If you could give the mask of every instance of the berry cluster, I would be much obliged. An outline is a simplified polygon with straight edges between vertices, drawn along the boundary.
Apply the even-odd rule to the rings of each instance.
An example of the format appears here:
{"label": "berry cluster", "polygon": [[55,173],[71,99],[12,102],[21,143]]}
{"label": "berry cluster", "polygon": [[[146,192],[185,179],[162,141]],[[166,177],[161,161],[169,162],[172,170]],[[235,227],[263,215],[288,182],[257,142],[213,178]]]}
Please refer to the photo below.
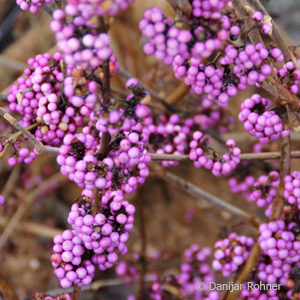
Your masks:
{"label": "berry cluster", "polygon": [[28,10],[29,10],[29,12],[34,14],[37,13],[38,9],[44,6],[44,5],[51,4],[52,0],[16,0],[17,6],[18,4],[20,8],[25,11]]}
{"label": "berry cluster", "polygon": [[215,243],[215,247],[214,260],[211,266],[217,271],[222,271],[223,277],[228,277],[232,275],[232,273],[236,272],[241,265],[248,259],[251,247],[253,246],[254,242],[252,238],[244,236],[240,236],[235,233],[231,233],[226,239],[220,240]]}
{"label": "berry cluster", "polygon": [[122,191],[112,192],[108,191],[102,195],[102,201],[99,212],[92,214],[92,206],[95,201],[85,197],[79,198],[78,202],[73,204],[67,220],[74,230],[66,230],[63,234],[57,235],[54,239],[53,253],[51,257],[52,262],[55,269],[54,273],[58,277],[63,288],[68,288],[74,284],[81,286],[91,283],[94,276],[95,266],[100,270],[105,270],[113,266],[118,261],[118,252],[122,255],[127,254],[127,248],[125,244],[129,237],[129,233],[133,227],[135,207],[124,200]]}
{"label": "berry cluster", "polygon": [[300,251],[300,243],[297,237],[299,236],[299,224],[292,222],[286,223],[282,220],[278,220],[263,224],[259,227],[260,235],[258,239],[258,242],[265,255],[269,257],[269,261],[260,263],[258,267],[257,275],[260,280],[272,284],[279,283],[283,285],[287,285],[290,273],[294,265],[299,265]]}
{"label": "berry cluster", "polygon": [[83,17],[87,19],[91,18],[91,16],[95,15],[99,16],[108,15],[112,16],[116,15],[119,11],[124,10],[134,1],[132,0],[121,0],[123,1],[117,0],[87,0],[83,1],[79,0],[67,0],[67,4],[73,6]]}
{"label": "berry cluster", "polygon": [[56,235],[54,238],[53,254],[51,255],[51,259],[54,269],[54,273],[58,278],[62,287],[65,288],[69,288],[73,285],[81,286],[86,285],[91,283],[94,276],[95,271],[95,267],[88,258],[86,260],[84,256],[89,257],[92,253],[88,253],[84,247],[81,239],[77,235],[76,231],[66,230],[62,234]]}
{"label": "berry cluster", "polygon": [[197,290],[197,285],[199,282],[203,283],[208,287],[211,282],[215,282],[215,276],[208,263],[208,260],[211,254],[211,250],[208,247],[200,248],[196,243],[188,248],[184,251],[184,255],[183,262],[180,267],[180,274],[176,278],[178,283],[181,287],[181,290],[184,295],[191,296],[195,299],[206,299],[217,300],[220,296],[218,291],[206,289],[202,291]]}
{"label": "berry cluster", "polygon": [[300,172],[296,171],[293,171],[291,174],[286,176],[285,179],[285,186],[284,196],[288,203],[293,206],[295,205],[298,209],[299,211],[300,207]]}
{"label": "berry cluster", "polygon": [[96,69],[106,61],[113,60],[111,61],[116,61],[116,59],[113,55],[112,49],[110,47],[110,38],[108,34],[104,33],[99,33],[97,28],[89,19],[85,19],[80,13],[79,6],[72,4],[67,4],[64,10],[60,9],[55,10],[53,14],[53,19],[50,26],[56,37],[58,49],[64,54],[65,61],[68,65],[80,67],[84,69]]}
{"label": "berry cluster", "polygon": [[36,151],[34,148],[31,152],[28,148],[21,148],[20,149],[19,144],[14,144],[13,149],[14,147],[14,153],[8,159],[8,163],[10,166],[14,166],[18,163],[24,162],[26,164],[30,164],[36,157]]}
{"label": "berry cluster", "polygon": [[93,198],[93,189],[97,188],[103,190],[107,189],[116,190],[122,189],[126,193],[130,193],[136,189],[138,184],[142,184],[149,173],[147,165],[150,161],[141,132],[142,128],[140,120],[149,114],[149,107],[139,102],[145,97],[145,93],[138,90],[128,96],[123,106],[119,111],[113,110],[109,113],[104,109],[92,114],[91,113],[89,125],[84,127],[81,133],[73,134],[68,133],[63,140],[63,144],[60,148],[60,153],[57,157],[57,161],[61,168],[61,172],[77,183],[79,187],[84,189],[83,195]]}
{"label": "berry cluster", "polygon": [[91,250],[95,253],[92,257],[93,263],[97,265],[100,270],[104,270],[109,268],[117,262],[118,258],[117,252],[119,251],[122,255],[127,254],[127,248],[125,244],[129,237],[129,233],[133,226],[135,207],[127,202],[122,200],[122,193],[107,192],[102,198],[102,205],[99,213],[97,213],[94,217],[91,212],[91,207],[90,203],[86,202],[82,204],[78,203],[73,204],[67,221],[70,223],[77,234],[82,240],[86,249]]}
{"label": "berry cluster", "polygon": [[[280,80],[282,85],[289,89],[291,93],[297,95],[299,94],[300,74],[300,70],[296,68],[294,63],[291,61],[287,61],[280,69],[278,68],[274,68],[275,73],[276,73]],[[298,60],[299,62],[299,57]]]}
{"label": "berry cluster", "polygon": [[[47,53],[35,57],[28,60],[29,67],[24,70],[24,74],[28,78],[22,77],[18,78],[17,83],[9,88],[9,94],[7,98],[10,103],[8,108],[12,111],[16,111],[24,117],[19,123],[24,127],[30,129],[35,129],[34,134],[37,140],[42,142],[50,146],[59,146],[67,132],[75,132],[83,123],[83,118],[94,108],[90,106],[88,110],[80,110],[71,103],[65,97],[61,90],[61,85],[63,81],[63,72],[61,67],[62,59],[62,55],[58,52],[53,54],[53,58]],[[24,153],[23,158],[27,158],[29,154]],[[69,68],[68,73],[73,71]]]}
{"label": "berry cluster", "polygon": [[255,94],[248,98],[241,104],[241,111],[239,114],[239,120],[244,123],[244,128],[248,131],[250,135],[257,137],[261,143],[267,143],[271,139],[278,139],[282,136],[288,136],[290,132],[289,129],[285,129],[284,121],[282,119],[274,110],[267,110],[270,106],[271,103],[269,99],[264,98],[258,94]]}
{"label": "berry cluster", "polygon": [[259,208],[264,207],[268,204],[268,207],[265,213],[268,218],[271,214],[272,210],[272,203],[277,193],[277,189],[279,185],[280,177],[278,172],[276,171],[271,171],[267,176],[265,175],[260,176],[253,184],[250,189],[250,191],[249,195],[246,199],[250,202],[255,202]]}
{"label": "berry cluster", "polygon": [[[210,148],[208,144],[209,140],[201,131],[195,131],[193,134],[193,138],[189,144],[190,148],[189,157],[193,162],[195,167],[198,168],[203,167],[207,169],[212,170],[212,175],[217,176],[228,175],[231,171],[235,169],[238,164],[239,164],[240,160],[239,156],[241,152],[239,148],[236,145],[234,140],[229,140],[226,142],[226,146],[229,150],[229,153],[227,153],[220,155],[215,151]],[[213,158],[206,157],[204,154],[210,151],[208,150],[212,150],[213,154]]]}

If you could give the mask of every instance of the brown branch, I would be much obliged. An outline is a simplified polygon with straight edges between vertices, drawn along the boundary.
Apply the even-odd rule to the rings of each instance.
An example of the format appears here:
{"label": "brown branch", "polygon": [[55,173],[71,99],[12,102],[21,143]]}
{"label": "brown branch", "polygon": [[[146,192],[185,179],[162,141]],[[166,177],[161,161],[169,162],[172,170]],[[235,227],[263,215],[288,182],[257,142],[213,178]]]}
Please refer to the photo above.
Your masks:
{"label": "brown branch", "polygon": [[109,144],[111,140],[111,136],[109,132],[107,131],[102,134],[101,145],[99,153],[99,159],[104,159],[108,155],[110,148]]}
{"label": "brown branch", "polygon": [[2,194],[5,199],[8,199],[10,194],[15,187],[16,185],[17,180],[19,179],[20,171],[20,165],[16,165],[12,170],[5,184],[5,185],[2,190]]}
{"label": "brown branch", "polygon": [[44,145],[35,138],[33,134],[32,134],[20,124],[19,123],[14,117],[7,112],[4,108],[0,107],[0,115],[14,127],[19,131],[22,132],[23,135],[28,138],[31,143],[32,143],[38,154],[46,154],[44,153],[53,154],[58,154],[59,152],[59,148],[49,147]]}
{"label": "brown branch", "polygon": [[81,288],[76,285],[74,285],[73,291],[72,293],[71,300],[77,300],[79,299],[80,291],[81,293]]}
{"label": "brown branch", "polygon": [[205,191],[191,183],[169,172],[164,172],[161,168],[157,175],[164,179],[169,181],[177,186],[182,188],[191,195],[195,197],[200,198],[215,206],[225,210],[234,215],[240,216],[246,220],[252,225],[256,227],[260,225],[261,221],[255,216],[229,203],[228,203],[221,199]]}
{"label": "brown branch", "polygon": [[[239,158],[242,160],[250,161],[251,160],[267,160],[280,159],[282,154],[280,153],[282,152],[268,152],[264,153],[244,153],[240,154]],[[184,161],[189,160],[189,156],[187,155],[162,154],[150,153],[149,154],[153,161],[164,161],[162,160],[169,161]],[[291,158],[300,158],[300,151],[292,151],[291,154]],[[207,156],[208,158],[212,158],[214,156],[208,155]]]}
{"label": "brown branch", "polygon": [[[38,223],[29,221],[25,221],[27,222],[22,222],[22,226],[17,226],[16,230],[26,233],[45,238],[52,239],[58,234],[62,234],[63,230]],[[0,227],[5,227],[9,222],[10,221],[8,217],[2,216],[0,218]]]}
{"label": "brown branch", "polygon": [[38,187],[27,195],[26,200],[21,203],[20,204],[17,210],[5,228],[1,236],[0,237],[0,252],[7,240],[11,235],[18,225],[23,216],[25,215],[28,210],[35,200],[53,184],[57,184],[57,182],[64,181],[68,179],[59,173],[58,173],[46,180]]}
{"label": "brown branch", "polygon": [[96,192],[95,201],[92,208],[92,215],[94,216],[98,213],[99,213],[102,203],[102,201],[103,191],[101,190],[96,189]]}
{"label": "brown branch", "polygon": [[282,137],[281,142],[281,151],[280,172],[280,182],[279,187],[277,191],[277,195],[274,200],[272,204],[272,213],[270,217],[271,220],[278,220],[281,216],[285,200],[284,195],[284,177],[290,173],[291,165],[291,149],[290,138],[289,136],[287,137]]}

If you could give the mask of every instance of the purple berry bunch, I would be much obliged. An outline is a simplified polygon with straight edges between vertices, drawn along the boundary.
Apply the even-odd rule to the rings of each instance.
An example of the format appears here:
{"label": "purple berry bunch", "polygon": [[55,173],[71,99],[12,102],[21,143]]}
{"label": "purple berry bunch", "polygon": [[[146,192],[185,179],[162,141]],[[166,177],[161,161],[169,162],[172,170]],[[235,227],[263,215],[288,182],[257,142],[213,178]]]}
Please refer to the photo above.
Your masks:
{"label": "purple berry bunch", "polygon": [[87,251],[84,246],[82,241],[77,235],[76,231],[66,230],[61,234],[56,235],[54,239],[53,253],[51,257],[52,264],[54,268],[54,273],[60,281],[60,285],[64,288],[69,288],[73,285],[82,286],[87,285],[91,283],[94,276],[95,271],[95,267],[92,263],[89,257],[92,255],[91,251]]}
{"label": "purple berry bunch", "polygon": [[112,267],[118,260],[118,254],[125,255],[127,251],[126,243],[129,237],[129,233],[132,229],[134,220],[135,207],[124,200],[123,193],[119,191],[113,192],[109,191],[102,195],[102,200],[99,211],[95,213],[92,212],[92,206],[95,200],[90,199],[86,197],[80,197],[77,202],[73,204],[67,220],[74,230],[66,230],[61,234],[57,235],[54,239],[53,253],[51,257],[54,273],[58,278],[62,287],[67,289],[73,285],[82,286],[91,284],[97,266],[98,269],[102,271]]}
{"label": "purple berry bunch", "polygon": [[274,199],[277,194],[277,189],[279,185],[280,180],[280,176],[278,172],[276,171],[272,171],[267,175],[263,175],[258,178],[253,184],[250,188],[250,193],[247,198],[247,201],[256,203],[258,207],[262,208],[268,205],[268,207],[265,213],[267,217],[270,217],[272,210],[272,203]]}
{"label": "purple berry bunch", "polygon": [[[148,40],[144,47],[144,52],[148,55],[154,55],[157,59],[162,61],[166,64],[170,64],[174,62],[176,57],[181,58],[185,62],[192,58],[208,58],[213,52],[221,47],[223,41],[227,40],[228,36],[228,30],[231,24],[229,18],[220,12],[224,7],[226,1],[218,1],[218,5],[211,5],[206,1],[192,1],[193,9],[191,19],[191,23],[187,24],[188,28],[181,30],[176,27],[176,22],[172,22],[172,20],[164,16],[160,8],[156,7],[145,11],[144,17],[140,22],[140,29]],[[175,74],[183,76],[186,71],[183,64],[178,62],[173,66]]]}
{"label": "purple berry bunch", "polygon": [[285,180],[285,186],[284,196],[288,203],[292,206],[296,206],[299,211],[300,207],[300,172],[296,171],[293,171],[291,174],[286,176],[284,182]]}
{"label": "purple berry bunch", "polygon": [[26,11],[28,10],[29,12],[34,14],[37,13],[38,9],[44,6],[44,5],[51,4],[52,0],[16,0],[17,5],[24,11]]}
{"label": "purple berry bunch", "polygon": [[[201,131],[195,131],[193,134],[193,138],[189,144],[190,148],[189,157],[193,162],[194,166],[197,168],[203,167],[206,169],[211,170],[213,175],[216,176],[228,175],[233,170],[236,168],[240,161],[239,156],[241,152],[237,146],[234,140],[227,140],[226,145],[230,153],[219,154],[208,145],[209,141],[208,137],[204,135]],[[204,155],[210,152],[212,152],[212,158],[206,157],[208,156]]]}
{"label": "purple berry bunch", "polygon": [[[254,85],[260,87],[261,83],[266,79],[266,77],[272,74],[272,68],[269,63],[269,61],[277,63],[283,62],[284,58],[282,53],[279,48],[272,48],[268,49],[261,43],[255,44],[248,44],[241,49],[237,48],[233,45],[226,46],[225,51],[225,55],[220,60],[220,64],[226,68],[231,65],[232,76],[235,76],[236,80],[238,83],[238,89],[242,90],[246,89],[247,85]],[[229,73],[229,70],[226,72]]]}
{"label": "purple berry bunch", "polygon": [[222,240],[217,241],[215,244],[214,260],[212,264],[213,269],[217,271],[222,271],[223,277],[228,277],[238,270],[240,266],[244,264],[244,262],[248,259],[249,255],[251,249],[254,244],[254,240],[252,238],[244,236],[240,236],[235,233],[231,233],[228,237]]}
{"label": "purple berry bunch", "polygon": [[69,177],[69,179],[77,183],[79,187],[83,189],[83,195],[93,198],[93,189],[97,188],[101,190],[109,189],[114,190],[122,189],[126,193],[131,193],[137,188],[138,184],[144,183],[145,179],[149,174],[149,170],[147,166],[151,159],[147,154],[144,135],[142,135],[142,126],[141,121],[149,114],[150,110],[146,105],[141,103],[147,94],[140,88],[134,85],[137,80],[129,80],[129,88],[133,91],[122,103],[118,110],[115,109],[114,103],[110,104],[109,109],[103,107],[90,115],[90,121],[88,125],[82,128],[82,132],[74,134],[68,133],[63,140],[63,144],[60,148],[60,153],[57,157],[57,161],[61,168],[61,172]]}
{"label": "purple berry bunch", "polygon": [[258,242],[263,252],[270,259],[259,264],[257,277],[263,281],[272,284],[279,283],[283,285],[287,284],[289,279],[289,275],[295,265],[299,267],[300,250],[299,233],[300,225],[294,221],[290,221],[276,220],[278,221],[273,221],[263,224],[259,227],[260,236],[259,234]]}
{"label": "purple berry bunch", "polygon": [[[229,37],[234,39],[240,34],[240,29],[230,3],[226,4],[227,1],[217,1],[213,2],[205,1],[191,1],[193,9],[189,22],[180,20],[174,22],[170,19],[165,17],[160,8],[156,7],[145,11],[144,17],[140,22],[140,29],[148,41],[144,46],[144,52],[148,55],[154,55],[157,59],[162,61],[166,64],[172,64],[175,76],[178,78],[185,78],[186,85],[191,85],[193,93],[206,95],[208,99],[212,101],[217,99],[220,106],[227,106],[228,101],[230,96],[236,95],[237,89],[232,82],[236,84],[236,77],[232,77],[229,81],[228,71],[216,67],[214,63],[210,65],[205,66],[205,59],[211,56],[217,50],[222,49]],[[178,22],[186,25],[188,29],[179,29],[177,26]]]}
{"label": "purple berry bunch", "polygon": [[[10,111],[16,111],[24,117],[20,122],[22,126],[28,128],[29,130],[34,129],[34,135],[38,141],[50,146],[59,146],[67,132],[72,133],[76,132],[77,128],[83,125],[83,117],[87,116],[93,110],[93,105],[81,110],[70,103],[61,90],[61,85],[63,81],[63,74],[61,66],[62,60],[62,55],[57,52],[53,54],[53,58],[47,53],[35,57],[28,60],[29,67],[24,70],[25,77],[18,77],[17,84],[10,86],[8,98]],[[24,152],[20,157],[27,158],[29,154]],[[36,153],[32,152],[31,157],[34,158]],[[71,73],[71,68],[66,71]]]}
{"label": "purple berry bunch", "polygon": [[78,236],[83,242],[85,248],[89,250],[93,251],[92,262],[101,270],[105,270],[113,266],[118,260],[118,253],[124,256],[127,252],[127,248],[125,244],[129,237],[129,233],[133,227],[135,208],[133,205],[123,200],[119,193],[113,193],[109,191],[108,193],[103,195],[101,208],[99,212],[93,216],[90,201],[84,198],[77,203],[73,204],[68,219],[68,221],[76,232]]}
{"label": "purple berry bunch", "polygon": [[210,282],[215,282],[215,277],[213,272],[208,262],[211,254],[211,250],[207,247],[201,248],[197,244],[193,244],[188,248],[184,251],[183,261],[180,266],[180,274],[175,278],[180,286],[181,292],[185,295],[194,299],[205,299],[218,300],[220,296],[218,291],[210,290],[209,289],[202,291],[197,290],[197,283],[201,282],[209,286]]}
{"label": "purple berry bunch", "polygon": [[80,13],[83,17],[88,19],[93,15],[101,16],[106,15],[114,16],[115,15],[119,12],[126,9],[134,0],[121,0],[123,1],[115,0],[83,0],[85,1],[79,0],[67,0],[67,4],[76,7],[76,8]]}
{"label": "purple berry bunch", "polygon": [[28,67],[24,71],[25,77],[19,77],[16,84],[12,85],[9,89],[9,93],[7,99],[9,102],[9,110],[18,112],[18,113],[23,116],[21,123],[25,128],[29,126],[37,119],[37,111],[39,107],[39,102],[41,98],[54,94],[57,95],[60,91],[60,84],[63,80],[63,74],[60,65],[62,57],[60,53],[56,52],[52,57],[49,53],[40,54],[33,58],[27,59]]}
{"label": "purple berry bunch", "polygon": [[244,128],[248,131],[250,135],[257,137],[261,143],[267,143],[271,139],[278,139],[282,136],[288,136],[290,132],[289,129],[285,129],[284,121],[281,117],[276,111],[272,110],[267,110],[270,106],[271,103],[269,99],[264,98],[258,94],[255,94],[248,98],[241,104],[241,111],[239,114],[239,120],[244,123]]}
{"label": "purple berry bunch", "polygon": [[[284,86],[290,90],[290,92],[296,95],[299,95],[300,74],[300,70],[296,68],[294,62],[290,61],[288,61],[280,68],[274,68],[274,70],[279,78],[283,86]],[[299,61],[299,58],[296,59]]]}
{"label": "purple berry bunch", "polygon": [[[58,49],[64,54],[64,58],[66,63],[71,66],[75,66],[83,69],[94,70],[107,61],[111,61],[116,63],[116,57],[114,57],[113,52],[110,46],[110,38],[108,34],[104,32],[100,33],[96,26],[90,20],[93,14],[87,19],[82,16],[78,6],[73,4],[67,4],[64,10],[58,9],[53,12],[53,19],[50,26],[56,37]],[[114,66],[114,71],[116,71],[118,67]]]}
{"label": "purple berry bunch", "polygon": [[64,95],[68,98],[68,102],[75,108],[79,111],[81,115],[88,118],[94,109],[96,103],[97,97],[98,88],[97,84],[93,79],[85,78],[83,70],[78,69],[74,69],[69,76],[65,77],[63,84],[64,84]]}

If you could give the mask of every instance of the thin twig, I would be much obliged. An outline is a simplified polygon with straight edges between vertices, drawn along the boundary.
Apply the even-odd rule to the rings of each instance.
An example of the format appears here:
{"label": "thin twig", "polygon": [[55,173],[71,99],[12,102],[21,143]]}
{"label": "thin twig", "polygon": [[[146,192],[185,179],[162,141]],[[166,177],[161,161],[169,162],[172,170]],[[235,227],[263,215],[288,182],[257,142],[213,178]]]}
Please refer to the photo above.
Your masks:
{"label": "thin twig", "polygon": [[281,151],[280,172],[280,182],[279,187],[277,191],[277,195],[272,203],[272,213],[270,217],[271,220],[278,220],[281,216],[285,200],[284,195],[284,182],[285,176],[289,174],[290,173],[291,165],[291,149],[290,138],[289,136],[287,137],[282,137],[281,140]]}
{"label": "thin twig", "polygon": [[81,293],[81,288],[76,285],[75,284],[73,290],[71,300],[77,300],[79,299],[80,291]]}
{"label": "thin twig", "polygon": [[36,150],[38,154],[46,154],[44,153],[53,154],[58,154],[59,152],[59,148],[50,147],[44,145],[40,142],[27,130],[11,115],[7,112],[4,108],[0,107],[0,115],[19,131],[22,132],[23,135],[28,138],[33,145]]}
{"label": "thin twig", "polygon": [[101,143],[100,151],[99,153],[100,159],[104,159],[108,155],[110,148],[109,143],[110,145],[111,137],[111,136],[109,132],[107,131],[102,134]]}
{"label": "thin twig", "polygon": [[29,194],[27,196],[24,202],[20,204],[17,210],[13,216],[10,220],[0,237],[0,251],[1,251],[7,240],[11,235],[15,229],[18,225],[23,216],[24,216],[32,204],[36,199],[38,197],[53,184],[57,184],[57,182],[65,181],[68,179],[62,175],[63,174],[58,173],[46,180],[38,187]]}
{"label": "thin twig", "polygon": [[1,193],[5,199],[8,199],[13,189],[15,188],[17,180],[19,179],[20,171],[20,165],[16,165],[12,170],[7,180],[5,185],[2,190],[2,193]]}
{"label": "thin twig", "polygon": [[[53,239],[57,234],[60,234],[64,231],[61,229],[59,229],[35,222],[29,221],[25,221],[27,222],[22,222],[22,226],[19,226],[15,229],[22,232],[31,234],[36,236],[45,238],[49,239]],[[9,218],[1,215],[0,220],[0,227],[5,227],[9,222]]]}
{"label": "thin twig", "polygon": [[239,216],[243,218],[256,227],[258,227],[261,222],[257,217],[219,198],[205,191],[184,179],[177,176],[169,172],[160,171],[158,175],[162,177],[161,178],[169,181],[177,186],[181,187],[191,195],[198,198],[198,197],[210,203],[235,215]]}
{"label": "thin twig", "polygon": [[[251,160],[267,160],[280,159],[281,157],[281,152],[267,152],[265,153],[244,153],[240,154],[239,158],[242,160],[250,161]],[[149,156],[155,161],[164,161],[162,160],[169,161],[184,161],[189,160],[189,156],[187,155],[162,154],[150,153],[149,152]],[[292,151],[291,154],[291,158],[300,158],[300,151]],[[208,158],[212,158],[214,156],[208,155],[207,156]]]}
{"label": "thin twig", "polygon": [[94,216],[98,213],[99,213],[102,203],[102,202],[103,191],[102,190],[96,189],[96,192],[95,201],[92,208],[92,215]]}

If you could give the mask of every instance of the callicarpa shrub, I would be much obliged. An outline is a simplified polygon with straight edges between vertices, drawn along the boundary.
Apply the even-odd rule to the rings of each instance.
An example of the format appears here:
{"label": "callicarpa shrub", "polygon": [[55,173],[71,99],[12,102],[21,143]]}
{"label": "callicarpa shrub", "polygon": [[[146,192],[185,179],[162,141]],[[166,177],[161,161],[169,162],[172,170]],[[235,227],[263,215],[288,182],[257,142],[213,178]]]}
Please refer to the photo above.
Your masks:
{"label": "callicarpa shrub", "polygon": [[[33,299],[87,299],[84,290],[96,290],[103,286],[116,286],[120,295],[105,299],[152,299],[156,300],[195,299],[300,299],[300,173],[297,161],[300,156],[293,134],[299,129],[300,93],[300,59],[297,55],[297,47],[287,44],[274,21],[259,0],[161,0],[152,8],[153,0],[148,2],[138,21],[133,18],[134,12],[145,1],[121,0],[17,0],[16,4],[24,11],[40,14],[44,9],[50,14],[49,31],[55,41],[54,49],[30,57],[23,72],[1,97],[0,113],[5,121],[1,124],[0,155],[4,165],[11,169],[0,196],[0,211],[3,215],[4,230],[0,237],[0,248],[4,253],[15,247],[11,236],[27,211],[36,211],[32,204],[36,197],[45,198],[52,194],[61,200],[72,194],[72,199],[59,222],[42,226],[40,230],[24,221],[23,231],[39,235],[46,230],[53,240],[47,264],[52,264],[56,289],[42,288],[33,295]],[[156,184],[152,181],[173,183],[188,195],[201,199],[200,207],[187,210],[181,222],[174,214],[170,196],[167,208],[154,210],[157,204]],[[180,229],[188,236],[191,229],[190,237],[178,239],[168,251],[161,245]],[[134,53],[134,63],[141,68],[136,77],[130,73],[130,52]],[[152,228],[161,241],[155,244],[146,237]],[[212,194],[199,187],[209,180],[213,186]],[[186,198],[176,208],[179,215],[186,210]],[[56,161],[43,168],[39,165],[43,158]],[[13,187],[17,182],[27,194],[16,191],[13,198]],[[128,50],[122,42],[124,38],[134,40]],[[163,220],[155,230],[149,224],[157,219]],[[197,234],[191,233],[195,221],[199,222]],[[9,299],[0,285],[0,299]],[[208,217],[212,223],[221,226],[210,226],[204,219]],[[151,205],[146,207],[145,197],[151,198]],[[196,175],[187,179],[189,171]],[[43,199],[36,206],[44,207]],[[213,232],[213,237],[202,238]],[[49,218],[46,213],[39,218]],[[162,236],[166,229],[169,236]]]}

